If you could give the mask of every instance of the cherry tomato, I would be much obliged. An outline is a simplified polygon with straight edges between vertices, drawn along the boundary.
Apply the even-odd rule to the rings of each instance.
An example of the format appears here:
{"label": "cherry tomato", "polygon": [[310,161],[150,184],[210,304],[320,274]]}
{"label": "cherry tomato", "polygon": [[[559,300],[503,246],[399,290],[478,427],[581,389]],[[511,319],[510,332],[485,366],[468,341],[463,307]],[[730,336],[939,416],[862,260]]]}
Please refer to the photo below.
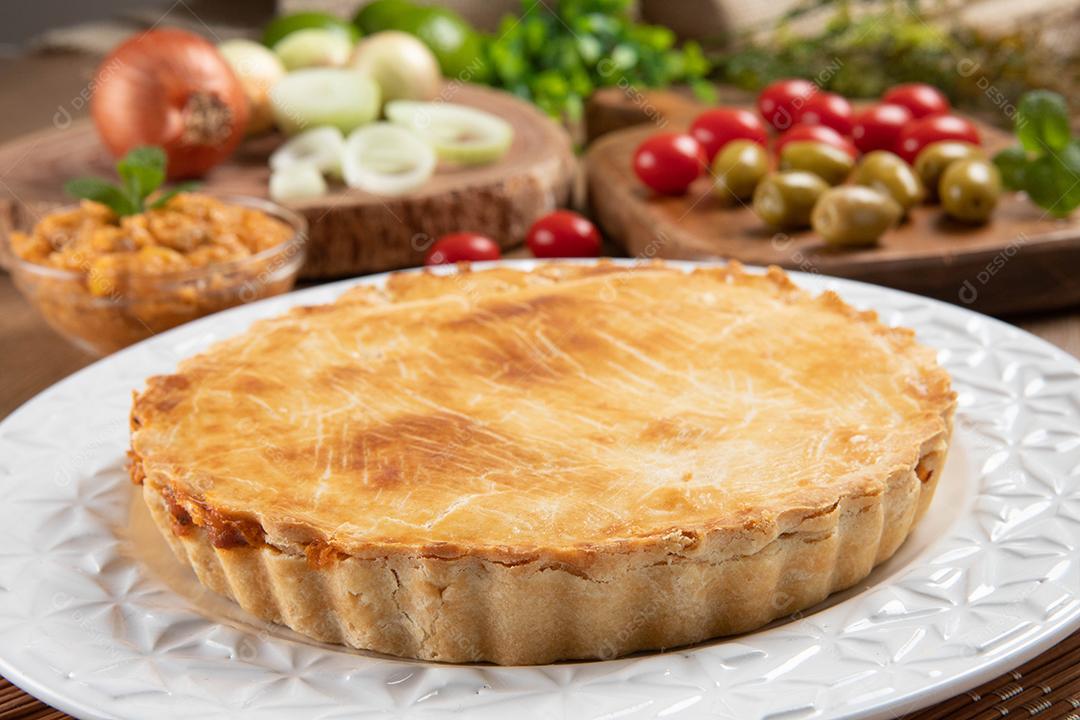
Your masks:
{"label": "cherry tomato", "polygon": [[721,107],[705,111],[695,119],[690,128],[690,133],[701,145],[706,155],[706,159],[710,163],[722,148],[730,141],[740,139],[750,140],[764,146],[767,142],[766,129],[759,118],[747,110]]}
{"label": "cherry tomato", "polygon": [[699,142],[690,135],[681,133],[660,133],[647,138],[636,150],[633,160],[634,170],[643,183],[658,193],[670,195],[682,194],[701,173],[706,161],[703,150]]}
{"label": "cherry tomato", "polygon": [[909,83],[895,86],[888,90],[881,100],[885,103],[901,105],[907,108],[915,118],[946,114],[950,112],[950,103],[943,93],[933,86],[921,83]]}
{"label": "cherry tomato", "polygon": [[589,220],[574,212],[560,209],[538,219],[530,228],[526,237],[527,245],[535,257],[542,258],[567,257],[595,257],[600,254],[601,238],[597,228]]}
{"label": "cherry tomato", "polygon": [[831,128],[823,125],[797,125],[780,135],[773,148],[778,156],[786,143],[797,141],[809,141],[820,142],[834,146],[849,153],[853,158],[857,156],[857,150],[851,141]]}
{"label": "cherry tomato", "polygon": [[429,249],[425,256],[424,265],[433,265],[450,264],[462,261],[475,261],[496,260],[501,257],[499,245],[493,240],[483,235],[467,232],[460,232],[442,235]]}
{"label": "cherry tomato", "polygon": [[903,128],[899,136],[895,152],[909,163],[913,163],[919,152],[927,145],[943,140],[958,140],[968,142],[976,145],[980,145],[980,136],[974,125],[966,119],[951,115],[936,115],[913,120]]}
{"label": "cherry tomato", "polygon": [[851,135],[857,148],[862,152],[866,153],[877,150],[894,151],[901,131],[912,119],[912,114],[905,106],[883,103],[869,108],[857,114],[854,119]]}
{"label": "cherry tomato", "polygon": [[798,124],[812,125],[823,125],[831,128],[844,135],[851,135],[853,111],[850,103],[843,97],[835,93],[819,91],[810,96],[796,112],[796,119]]}
{"label": "cherry tomato", "polygon": [[777,130],[782,132],[795,124],[798,112],[809,98],[819,90],[812,82],[802,79],[787,79],[774,82],[766,87],[759,95],[757,101],[757,106],[761,115],[767,123]]}

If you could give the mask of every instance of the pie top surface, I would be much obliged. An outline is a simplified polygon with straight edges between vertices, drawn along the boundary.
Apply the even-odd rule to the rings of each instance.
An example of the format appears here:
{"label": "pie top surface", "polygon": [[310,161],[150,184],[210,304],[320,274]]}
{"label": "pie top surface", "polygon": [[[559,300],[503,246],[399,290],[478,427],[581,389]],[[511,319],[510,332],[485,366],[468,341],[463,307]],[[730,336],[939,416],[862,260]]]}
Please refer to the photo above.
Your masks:
{"label": "pie top surface", "polygon": [[434,547],[449,555],[470,551],[501,558],[632,541],[682,530],[776,525],[783,513],[826,509],[842,494],[877,494],[890,473],[917,463],[921,444],[942,432],[953,400],[947,375],[908,330],[885,328],[869,313],[855,312],[830,293],[815,298],[795,288],[779,270],[762,277],[733,268],[702,268],[689,273],[661,266],[550,266],[529,272],[504,269],[450,275],[392,275],[385,290],[358,287],[330,305],[299,309],[265,322],[182,363],[177,374],[152,378],[134,405],[132,445],[147,482],[173,489],[226,516],[255,520],[271,531],[361,554]]}

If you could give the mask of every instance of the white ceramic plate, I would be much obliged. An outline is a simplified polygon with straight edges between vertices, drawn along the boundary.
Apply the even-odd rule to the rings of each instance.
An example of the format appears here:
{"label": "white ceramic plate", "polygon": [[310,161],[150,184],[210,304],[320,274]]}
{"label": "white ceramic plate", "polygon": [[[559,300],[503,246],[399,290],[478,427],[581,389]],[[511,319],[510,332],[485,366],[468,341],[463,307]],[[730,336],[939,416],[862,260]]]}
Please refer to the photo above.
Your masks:
{"label": "white ceramic plate", "polygon": [[130,394],[150,374],[170,372],[179,360],[292,305],[328,302],[353,282],[381,282],[382,276],[327,285],[218,314],[167,333],[111,356],[46,390],[0,424],[0,672],[23,688],[66,711],[85,718],[442,718],[761,718],[780,719],[894,717],[952,696],[1031,658],[1080,626],[1080,362],[1046,343],[997,321],[945,304],[869,285],[798,274],[795,281],[813,291],[833,287],[853,304],[878,310],[887,323],[915,327],[922,341],[936,347],[960,394],[954,445],[931,510],[899,553],[858,587],[763,631],[661,654],[537,667],[452,666],[401,660],[322,645],[261,622],[201,587],[171,556],[135,496],[124,469]]}

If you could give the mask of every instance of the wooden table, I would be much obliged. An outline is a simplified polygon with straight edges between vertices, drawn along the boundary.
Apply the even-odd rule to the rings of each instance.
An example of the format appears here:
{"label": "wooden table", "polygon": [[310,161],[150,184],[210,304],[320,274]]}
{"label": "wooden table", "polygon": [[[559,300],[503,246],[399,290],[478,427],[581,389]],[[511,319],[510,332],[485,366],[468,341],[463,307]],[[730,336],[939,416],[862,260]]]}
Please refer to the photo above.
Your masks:
{"label": "wooden table", "polygon": [[[0,418],[4,417],[37,393],[94,360],[71,346],[52,332],[20,296],[7,275],[0,273]],[[69,101],[58,106],[57,98],[77,98],[94,65],[84,57],[54,57],[0,60],[0,105],[5,111],[0,117],[0,141],[48,124],[60,106],[76,117],[85,114]],[[1017,325],[1055,344],[1076,356],[1080,356],[1080,309],[1051,315],[1013,319]],[[0,720],[53,720],[67,716],[31,698],[0,678]],[[1080,635],[1058,647],[1067,654],[1053,657],[1047,654],[1023,669],[1028,685],[1044,680],[1042,673],[1049,672],[1064,660],[1073,665],[1080,661]],[[1057,711],[1073,702],[1080,708],[1080,698],[1073,683],[1059,691],[1049,709],[1058,717]],[[922,718],[950,717],[937,709],[914,716]],[[997,686],[1019,683],[1015,677],[1004,677]],[[0,168],[0,194],[4,193],[3,178],[6,168]],[[986,693],[980,703],[995,699]],[[973,700],[965,694],[965,704]]]}

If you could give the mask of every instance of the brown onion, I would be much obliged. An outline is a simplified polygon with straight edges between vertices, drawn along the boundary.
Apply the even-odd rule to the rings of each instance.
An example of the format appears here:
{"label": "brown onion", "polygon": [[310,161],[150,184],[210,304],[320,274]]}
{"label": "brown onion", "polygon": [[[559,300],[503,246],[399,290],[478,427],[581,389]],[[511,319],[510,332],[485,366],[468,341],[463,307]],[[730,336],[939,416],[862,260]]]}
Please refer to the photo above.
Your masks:
{"label": "brown onion", "polygon": [[139,145],[160,145],[168,156],[168,178],[199,177],[230,155],[244,136],[248,118],[248,107],[242,85],[225,60],[211,43],[191,33],[173,29],[158,29],[142,33],[122,43],[101,64],[95,77],[91,111],[100,137],[112,154],[119,157]]}

